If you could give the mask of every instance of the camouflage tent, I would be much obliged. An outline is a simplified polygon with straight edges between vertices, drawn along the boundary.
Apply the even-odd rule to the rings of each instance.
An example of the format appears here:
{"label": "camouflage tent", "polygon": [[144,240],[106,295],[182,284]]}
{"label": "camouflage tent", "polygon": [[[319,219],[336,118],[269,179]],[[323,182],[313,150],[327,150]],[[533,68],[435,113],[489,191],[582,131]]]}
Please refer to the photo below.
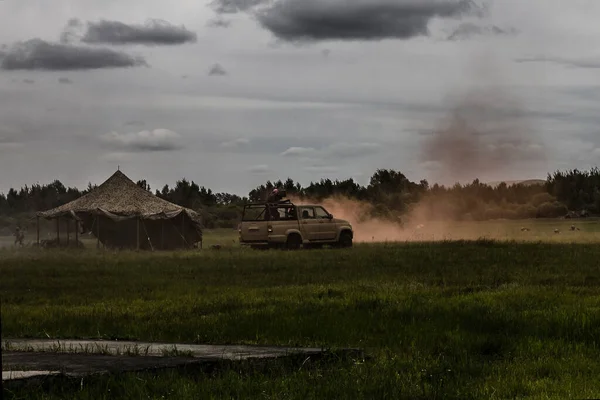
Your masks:
{"label": "camouflage tent", "polygon": [[103,245],[110,248],[166,250],[182,248],[191,248],[202,242],[202,229],[200,217],[195,211],[174,204],[160,198],[140,187],[120,171],[116,171],[112,176],[99,186],[76,200],[50,210],[36,213],[39,218],[76,220],[83,232],[92,232]]}

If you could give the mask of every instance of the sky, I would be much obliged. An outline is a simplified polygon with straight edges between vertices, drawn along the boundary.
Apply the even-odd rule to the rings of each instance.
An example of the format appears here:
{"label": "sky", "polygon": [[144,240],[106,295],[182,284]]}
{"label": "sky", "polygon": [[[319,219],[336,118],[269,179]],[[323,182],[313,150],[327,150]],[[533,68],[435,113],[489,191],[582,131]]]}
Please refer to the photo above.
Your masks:
{"label": "sky", "polygon": [[600,3],[596,0],[272,0],[127,0],[1,0],[0,11],[0,190],[59,179],[66,185],[84,188],[88,182],[100,184],[119,168],[133,180],[144,179],[155,189],[185,178],[215,191],[243,194],[268,180],[292,178],[304,184],[324,178],[339,179],[353,178],[365,185],[378,167],[400,170],[410,179],[444,183],[545,178],[548,172],[575,168],[588,169],[600,162],[600,24]]}

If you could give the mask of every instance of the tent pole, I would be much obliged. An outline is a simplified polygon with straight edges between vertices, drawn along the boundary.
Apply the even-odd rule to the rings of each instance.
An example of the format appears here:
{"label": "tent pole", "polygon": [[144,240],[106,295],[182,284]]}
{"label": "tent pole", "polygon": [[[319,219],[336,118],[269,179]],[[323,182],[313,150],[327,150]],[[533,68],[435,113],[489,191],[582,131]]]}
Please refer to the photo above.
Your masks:
{"label": "tent pole", "polygon": [[79,221],[77,220],[75,220],[75,235],[76,247],[78,247],[79,239]]}
{"label": "tent pole", "polygon": [[161,219],[161,249],[164,250],[165,250],[164,237],[164,219]]}
{"label": "tent pole", "polygon": [[140,219],[141,218],[137,217],[137,234],[136,247],[139,252],[140,249]]}
{"label": "tent pole", "polygon": [[149,245],[152,252],[156,251],[152,243],[146,227],[146,224],[142,221],[143,226],[145,234],[146,239]]}
{"label": "tent pole", "polygon": [[96,218],[97,225],[96,230],[97,228],[97,249],[101,248],[100,247],[100,224],[99,215],[97,215]]}
{"label": "tent pole", "polygon": [[36,225],[37,241],[37,245],[39,248],[40,242],[40,229],[39,216],[37,216],[36,221]]}
{"label": "tent pole", "polygon": [[185,214],[186,213],[182,212],[182,232],[183,246],[184,250],[186,248],[185,231]]}
{"label": "tent pole", "polygon": [[68,219],[66,219],[66,224],[67,240],[66,244],[68,248],[69,245],[70,239],[70,220]]}
{"label": "tent pole", "polygon": [[60,247],[60,217],[57,217],[56,222],[57,239],[57,243]]}
{"label": "tent pole", "polygon": [[173,219],[169,220],[171,222],[172,226],[176,233],[180,235],[182,238],[182,242],[185,244],[183,245],[187,244],[187,242],[184,235],[179,230],[176,224],[176,221],[173,221],[177,218],[171,218]]}

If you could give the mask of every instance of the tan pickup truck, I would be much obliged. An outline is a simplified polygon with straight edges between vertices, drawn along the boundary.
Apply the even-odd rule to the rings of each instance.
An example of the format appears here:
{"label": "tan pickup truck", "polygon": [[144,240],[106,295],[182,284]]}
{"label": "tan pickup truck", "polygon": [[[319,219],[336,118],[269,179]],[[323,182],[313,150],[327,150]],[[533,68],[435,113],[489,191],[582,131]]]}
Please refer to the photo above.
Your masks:
{"label": "tan pickup truck", "polygon": [[244,205],[242,220],[238,227],[240,244],[257,248],[282,248],[286,249],[317,248],[327,244],[336,247],[352,247],[353,235],[352,226],[348,221],[334,218],[325,208],[319,205],[295,205],[290,200],[273,203],[258,203]]}

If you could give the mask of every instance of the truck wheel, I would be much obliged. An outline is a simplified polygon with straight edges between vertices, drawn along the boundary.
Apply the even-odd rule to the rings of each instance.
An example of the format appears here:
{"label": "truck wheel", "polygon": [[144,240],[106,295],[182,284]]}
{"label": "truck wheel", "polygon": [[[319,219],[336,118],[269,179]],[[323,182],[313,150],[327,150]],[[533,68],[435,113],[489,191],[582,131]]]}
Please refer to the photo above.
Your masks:
{"label": "truck wheel", "polygon": [[352,242],[352,235],[348,232],[342,232],[340,235],[338,243],[338,247],[343,248],[348,248],[352,247],[353,243]]}
{"label": "truck wheel", "polygon": [[297,234],[290,234],[287,239],[286,246],[287,250],[295,250],[300,249],[301,245],[302,245],[302,241],[301,237]]}

